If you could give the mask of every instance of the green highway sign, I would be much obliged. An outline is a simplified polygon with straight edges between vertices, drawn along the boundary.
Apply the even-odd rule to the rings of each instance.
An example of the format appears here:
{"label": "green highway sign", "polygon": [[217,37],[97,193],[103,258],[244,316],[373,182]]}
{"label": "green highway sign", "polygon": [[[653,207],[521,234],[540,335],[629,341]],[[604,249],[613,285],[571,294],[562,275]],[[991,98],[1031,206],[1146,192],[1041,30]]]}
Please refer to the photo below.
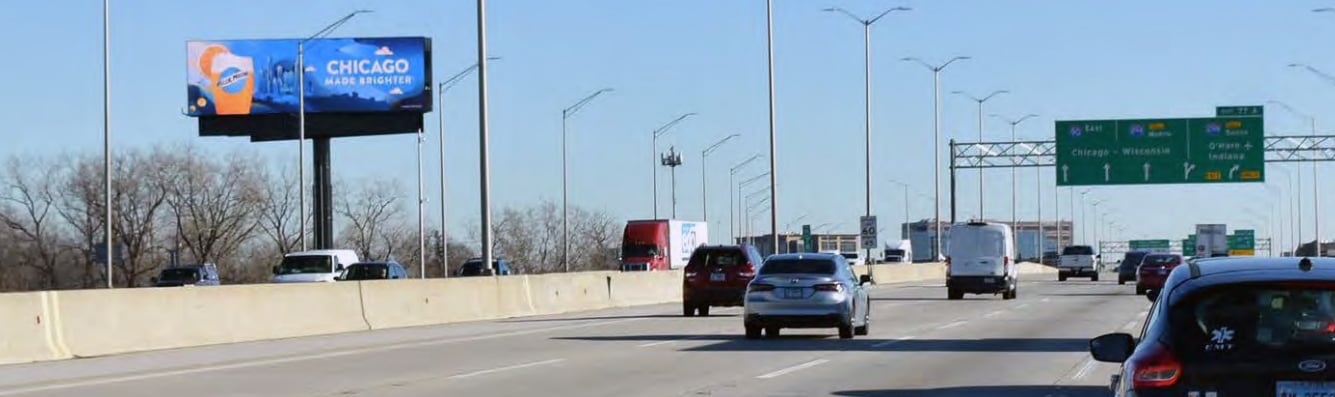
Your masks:
{"label": "green highway sign", "polygon": [[1161,240],[1129,240],[1129,248],[1134,251],[1142,251],[1167,252],[1171,250],[1171,241],[1166,239]]}
{"label": "green highway sign", "polygon": [[1229,116],[1231,117],[1062,121],[1056,121],[1056,177],[1058,186],[1256,182],[1264,182],[1264,145],[1263,118],[1258,116]]}
{"label": "green highway sign", "polygon": [[1219,117],[1246,116],[1252,116],[1259,117],[1263,116],[1263,106],[1218,106],[1216,109],[1216,116]]}
{"label": "green highway sign", "polygon": [[817,252],[816,241],[812,234],[811,225],[805,223],[802,227],[802,237],[804,252]]}
{"label": "green highway sign", "polygon": [[1250,256],[1255,254],[1255,230],[1238,229],[1234,234],[1228,236],[1229,256]]}
{"label": "green highway sign", "polygon": [[1182,240],[1182,256],[1195,256],[1196,254],[1195,238],[1193,238]]}

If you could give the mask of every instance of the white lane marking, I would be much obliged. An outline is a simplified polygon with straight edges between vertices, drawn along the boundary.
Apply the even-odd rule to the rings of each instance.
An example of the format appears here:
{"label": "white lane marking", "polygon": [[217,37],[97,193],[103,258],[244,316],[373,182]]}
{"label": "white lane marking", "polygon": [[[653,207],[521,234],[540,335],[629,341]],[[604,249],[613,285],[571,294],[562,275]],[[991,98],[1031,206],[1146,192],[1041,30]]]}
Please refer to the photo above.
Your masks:
{"label": "white lane marking", "polygon": [[1024,303],[1016,306],[1015,309],[1022,309],[1028,307],[1029,305],[1028,303]]}
{"label": "white lane marking", "polygon": [[914,336],[904,336],[895,339],[874,344],[870,347],[874,348],[878,348],[891,345],[902,342],[914,339]]}
{"label": "white lane marking", "polygon": [[942,330],[956,327],[964,325],[968,323],[968,321],[958,321],[951,323],[940,326],[936,328],[938,330]]}
{"label": "white lane marking", "polygon": [[689,337],[685,338],[679,339],[661,341],[637,345],[637,347],[644,348],[662,345],[675,343],[690,340],[697,339],[700,337]]}
{"label": "white lane marking", "polygon": [[260,360],[221,365],[199,367],[172,371],[156,372],[124,376],[102,378],[66,383],[62,383],[6,390],[0,390],[0,396],[6,396],[76,388],[184,375],[282,364],[296,362],[330,358],[385,351],[484,340],[554,331],[592,327],[642,320],[644,318],[631,318],[619,320],[552,327],[452,339],[432,340],[331,352]]}
{"label": "white lane marking", "polygon": [[770,379],[801,370],[816,366],[829,362],[827,359],[819,359],[786,368],[755,377],[758,379]]}
{"label": "white lane marking", "polygon": [[1133,330],[1139,322],[1138,320],[1132,320],[1123,326],[1124,331],[1125,330]]}
{"label": "white lane marking", "polygon": [[1046,298],[1046,297],[1039,300],[1042,302],[1050,302],[1051,298]]}
{"label": "white lane marking", "polygon": [[508,366],[472,372],[448,377],[447,379],[461,379],[500,372],[526,368],[557,363],[564,361],[566,359],[553,359],[549,360],[528,363]]}
{"label": "white lane marking", "polygon": [[999,310],[988,313],[982,317],[986,318],[989,318],[997,316],[1005,313],[1005,311],[1003,310]]}
{"label": "white lane marking", "polygon": [[1087,359],[1084,364],[1079,371],[1072,376],[1072,379],[1079,380],[1083,378],[1089,374],[1096,366],[1097,362],[1093,360]]}

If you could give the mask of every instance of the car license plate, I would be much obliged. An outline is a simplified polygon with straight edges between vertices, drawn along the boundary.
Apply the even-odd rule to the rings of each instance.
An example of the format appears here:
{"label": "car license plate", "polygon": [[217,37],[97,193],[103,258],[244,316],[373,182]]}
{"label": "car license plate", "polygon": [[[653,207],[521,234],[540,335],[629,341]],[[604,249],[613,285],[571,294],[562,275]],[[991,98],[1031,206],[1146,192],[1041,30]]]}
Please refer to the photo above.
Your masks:
{"label": "car license plate", "polygon": [[726,277],[727,276],[723,273],[711,273],[710,280],[713,281],[725,281]]}
{"label": "car license plate", "polygon": [[1280,381],[1276,383],[1276,397],[1335,397],[1335,382],[1313,381]]}
{"label": "car license plate", "polygon": [[791,299],[799,299],[804,298],[804,288],[785,288],[785,292],[784,297]]}
{"label": "car license plate", "polygon": [[1162,275],[1166,275],[1168,271],[1169,270],[1161,268],[1158,270],[1158,274]]}
{"label": "car license plate", "polygon": [[989,277],[988,278],[984,278],[983,281],[986,284],[993,284],[997,281],[993,278]]}

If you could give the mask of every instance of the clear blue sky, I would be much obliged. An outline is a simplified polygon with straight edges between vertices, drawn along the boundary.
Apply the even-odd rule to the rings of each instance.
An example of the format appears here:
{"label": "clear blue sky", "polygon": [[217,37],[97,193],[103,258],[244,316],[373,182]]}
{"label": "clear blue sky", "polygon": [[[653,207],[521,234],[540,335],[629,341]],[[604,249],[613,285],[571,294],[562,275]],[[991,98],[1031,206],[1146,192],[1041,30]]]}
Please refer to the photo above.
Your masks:
{"label": "clear blue sky", "polygon": [[[1335,1],[1213,1],[975,0],[939,1],[775,0],[779,160],[780,226],[806,213],[803,223],[842,225],[838,231],[853,232],[863,206],[861,28],[845,17],[819,11],[837,5],[863,15],[902,4],[916,10],[888,16],[873,28],[874,106],[873,208],[885,224],[903,219],[902,191],[886,180],[895,178],[912,184],[911,217],[930,217],[932,119],[930,74],[917,65],[897,61],[906,55],[935,60],[966,54],[975,59],[949,67],[943,76],[942,126],[946,138],[975,136],[975,106],[949,91],[1013,91],[989,102],[987,113],[1042,115],[1020,126],[1021,138],[1051,138],[1054,119],[1208,116],[1220,104],[1258,104],[1278,98],[1335,126],[1335,86],[1284,65],[1300,61],[1335,72],[1335,58],[1325,49],[1335,42],[1335,15],[1308,12]],[[730,132],[743,135],[709,158],[711,218],[716,241],[727,234],[727,167],[767,148],[764,5],[763,0],[494,0],[489,7],[489,51],[506,59],[494,63],[490,75],[493,182],[497,208],[560,198],[560,110],[594,89],[615,87],[571,120],[571,202],[604,209],[623,219],[650,217],[650,130],[681,113],[700,112],[661,141],[661,151],[674,144],[685,152],[686,164],[678,169],[678,217],[700,217],[700,149]],[[194,120],[179,114],[185,103],[185,40],[296,37],[307,35],[355,8],[375,9],[342,27],[337,36],[431,36],[437,82],[472,63],[476,53],[474,1],[252,0],[207,3],[166,0],[113,0],[112,43],[115,148],[145,147],[161,143],[194,142],[218,151],[254,150],[272,157],[294,157],[295,143],[252,143],[240,138],[198,138]],[[93,152],[101,145],[101,2],[58,0],[9,4],[0,18],[4,94],[0,96],[0,156],[27,153]],[[1265,230],[1279,198],[1261,185],[1098,188],[1091,195],[1109,200],[1102,208],[1134,227],[1129,237],[1183,238],[1194,223],[1219,222]],[[478,215],[476,97],[474,78],[450,92],[445,102],[452,229],[457,232]],[[334,173],[341,179],[393,176],[415,191],[414,137],[402,135],[334,141]],[[988,217],[1009,218],[1009,171],[991,171]],[[1306,132],[1306,123],[1272,106],[1266,119],[1268,134]],[[960,189],[962,216],[976,216],[976,178],[964,171]],[[1021,217],[1033,218],[1033,170],[1021,171]],[[1311,239],[1311,171],[1303,171],[1305,226]],[[428,219],[438,219],[436,172],[428,172]],[[988,119],[987,138],[1000,140],[1009,134],[1000,122]],[[429,153],[435,153],[436,114],[427,114]],[[665,214],[670,189],[664,172],[660,178]],[[1045,186],[1043,200],[1050,219],[1052,186]],[[1270,180],[1283,181],[1282,167],[1270,165]],[[1335,221],[1322,226],[1335,234]]]}

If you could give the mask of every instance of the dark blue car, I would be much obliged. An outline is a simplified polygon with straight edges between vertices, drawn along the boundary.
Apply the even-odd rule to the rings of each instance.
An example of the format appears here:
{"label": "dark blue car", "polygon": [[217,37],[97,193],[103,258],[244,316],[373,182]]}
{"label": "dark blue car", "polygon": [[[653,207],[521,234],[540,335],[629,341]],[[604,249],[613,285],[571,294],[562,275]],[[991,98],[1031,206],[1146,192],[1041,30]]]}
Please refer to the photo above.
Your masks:
{"label": "dark blue car", "polygon": [[494,269],[486,266],[481,258],[471,258],[464,263],[456,272],[456,276],[461,277],[488,276],[498,275],[501,276],[511,275],[511,268],[506,260],[502,259],[493,259]]}

